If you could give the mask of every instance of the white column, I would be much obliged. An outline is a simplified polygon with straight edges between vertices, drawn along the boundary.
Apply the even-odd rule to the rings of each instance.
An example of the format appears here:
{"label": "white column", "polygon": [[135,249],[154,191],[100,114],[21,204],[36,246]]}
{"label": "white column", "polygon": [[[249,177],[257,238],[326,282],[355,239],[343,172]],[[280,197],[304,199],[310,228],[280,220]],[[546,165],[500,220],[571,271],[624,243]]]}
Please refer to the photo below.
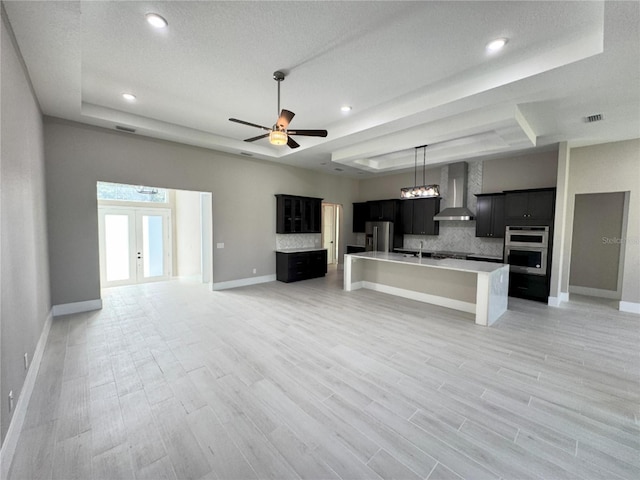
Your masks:
{"label": "white column", "polygon": [[567,211],[569,199],[568,185],[570,162],[570,149],[566,141],[559,144],[557,175],[557,181],[552,258],[550,284],[550,291],[548,299],[548,305],[558,307],[562,301],[568,301],[568,283],[570,252],[570,237],[567,233],[573,226],[568,224]]}

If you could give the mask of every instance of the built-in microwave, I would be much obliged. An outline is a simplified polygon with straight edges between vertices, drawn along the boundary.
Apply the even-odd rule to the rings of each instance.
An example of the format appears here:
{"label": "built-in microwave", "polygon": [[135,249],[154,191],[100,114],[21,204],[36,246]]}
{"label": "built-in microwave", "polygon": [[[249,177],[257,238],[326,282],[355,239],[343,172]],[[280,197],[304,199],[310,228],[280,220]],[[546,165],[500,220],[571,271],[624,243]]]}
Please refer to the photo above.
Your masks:
{"label": "built-in microwave", "polygon": [[507,226],[505,234],[505,249],[504,262],[509,264],[512,272],[524,273],[544,276],[547,272],[547,258],[549,235],[549,226]]}
{"label": "built-in microwave", "polygon": [[533,247],[505,246],[505,257],[504,262],[509,264],[511,272],[525,273],[544,276],[547,272],[547,248]]}

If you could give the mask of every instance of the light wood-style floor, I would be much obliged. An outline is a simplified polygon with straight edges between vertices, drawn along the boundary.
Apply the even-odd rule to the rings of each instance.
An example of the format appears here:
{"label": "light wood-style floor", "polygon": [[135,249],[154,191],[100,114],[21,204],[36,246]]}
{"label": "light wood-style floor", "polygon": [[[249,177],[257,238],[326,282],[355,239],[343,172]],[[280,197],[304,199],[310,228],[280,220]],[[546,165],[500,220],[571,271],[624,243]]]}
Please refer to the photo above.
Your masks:
{"label": "light wood-style floor", "polygon": [[559,309],[513,298],[509,312],[492,328],[476,326],[470,315],[365,290],[347,293],[341,290],[341,272],[333,272],[326,278],[290,284],[277,282],[213,293],[202,286],[178,281],[104,290],[104,310],[55,319],[9,479],[381,479],[639,479],[640,320],[637,315],[619,313],[609,306],[584,300]]}

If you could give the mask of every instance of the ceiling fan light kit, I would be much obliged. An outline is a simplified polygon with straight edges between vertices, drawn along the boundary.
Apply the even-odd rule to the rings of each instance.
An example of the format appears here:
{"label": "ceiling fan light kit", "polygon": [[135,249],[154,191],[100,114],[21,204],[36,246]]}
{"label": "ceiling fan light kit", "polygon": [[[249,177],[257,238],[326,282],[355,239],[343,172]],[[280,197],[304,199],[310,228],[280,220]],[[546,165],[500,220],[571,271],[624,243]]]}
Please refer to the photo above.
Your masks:
{"label": "ceiling fan light kit", "polygon": [[289,124],[295,115],[293,112],[285,109],[280,110],[280,83],[285,79],[285,73],[276,70],[273,74],[273,79],[277,81],[278,85],[277,92],[277,109],[279,116],[275,124],[271,128],[237,119],[229,117],[229,121],[246,125],[268,131],[269,133],[243,140],[246,142],[251,142],[268,137],[270,143],[277,146],[286,145],[293,149],[300,146],[296,141],[291,138],[292,135],[322,137],[327,137],[327,130],[286,130]]}
{"label": "ceiling fan light kit", "polygon": [[269,134],[269,142],[274,145],[283,145],[287,144],[288,139],[288,135],[283,131],[276,130],[272,130]]}

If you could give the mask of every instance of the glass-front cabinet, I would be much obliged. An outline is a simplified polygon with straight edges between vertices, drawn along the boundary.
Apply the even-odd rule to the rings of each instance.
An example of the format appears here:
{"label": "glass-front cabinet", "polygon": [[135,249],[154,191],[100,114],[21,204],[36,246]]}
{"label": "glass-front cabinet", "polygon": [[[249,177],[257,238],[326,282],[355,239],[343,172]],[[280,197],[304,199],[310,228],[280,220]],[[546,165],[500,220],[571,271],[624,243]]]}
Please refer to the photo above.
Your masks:
{"label": "glass-front cabinet", "polygon": [[277,212],[276,233],[282,234],[297,233],[321,233],[321,198],[305,197],[281,194],[277,194]]}

